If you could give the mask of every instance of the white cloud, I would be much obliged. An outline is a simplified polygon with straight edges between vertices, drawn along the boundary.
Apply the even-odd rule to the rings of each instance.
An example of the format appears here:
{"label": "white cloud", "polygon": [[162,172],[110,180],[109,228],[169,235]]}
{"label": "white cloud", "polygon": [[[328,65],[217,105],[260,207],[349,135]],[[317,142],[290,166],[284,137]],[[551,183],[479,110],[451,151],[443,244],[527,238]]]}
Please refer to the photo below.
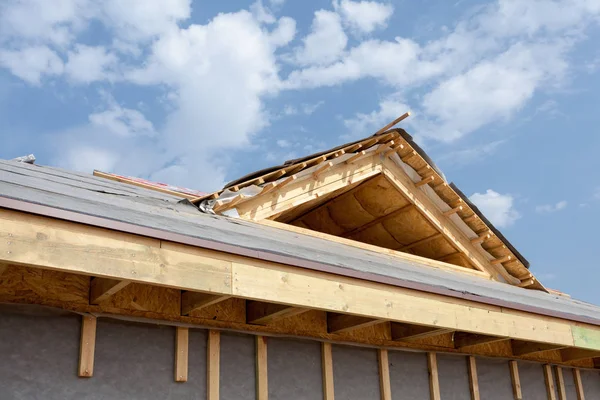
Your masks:
{"label": "white cloud", "polygon": [[496,151],[508,140],[497,140],[481,145],[455,151],[446,151],[439,157],[435,158],[440,162],[444,162],[457,166],[465,166],[482,160],[496,153]]}
{"label": "white cloud", "polygon": [[113,171],[119,159],[119,155],[115,152],[90,146],[77,146],[69,149],[64,156],[65,158],[59,162],[70,169],[73,169],[77,171],[91,173],[94,169],[102,171]]}
{"label": "white cloud", "polygon": [[553,204],[539,205],[535,207],[535,211],[538,213],[552,213],[565,209],[567,206],[567,201],[562,200],[564,201],[560,201],[555,204]]}
{"label": "white cloud", "polygon": [[520,214],[515,210],[513,205],[514,199],[510,194],[500,194],[489,188],[485,193],[475,193],[469,197],[469,198],[495,226],[502,228],[510,226],[518,219],[520,218]]}
{"label": "white cloud", "polygon": [[340,1],[334,1],[334,7],[342,16],[346,24],[352,29],[362,33],[370,33],[376,29],[385,27],[394,10],[392,5],[381,3],[374,1],[360,1],[342,0]]}
{"label": "white cloud", "polygon": [[64,67],[62,59],[53,51],[45,46],[36,46],[34,47],[27,47],[17,51],[5,50],[0,50],[0,65],[10,70],[16,76],[33,85],[39,85],[43,76],[49,76],[62,74]]}
{"label": "white cloud", "polygon": [[279,147],[284,148],[288,148],[292,145],[291,144],[288,140],[282,139],[280,139],[276,142]]}
{"label": "white cloud", "polygon": [[346,47],[348,39],[343,29],[340,15],[334,12],[323,10],[315,11],[311,32],[303,40],[303,46],[297,49],[295,53],[295,61],[302,65],[325,65],[334,62],[339,58]]}
{"label": "white cloud", "polygon": [[108,129],[110,132],[120,136],[142,135],[153,136],[155,131],[152,123],[146,119],[144,115],[137,110],[125,108],[113,103],[109,108],[103,111],[89,115],[89,122],[96,126]]}
{"label": "white cloud", "polygon": [[100,46],[94,47],[78,44],[73,51],[68,52],[68,60],[65,66],[65,72],[71,80],[77,83],[87,84],[96,81],[108,79],[113,76],[111,69],[115,68],[118,60],[114,54],[108,52],[104,47]]}

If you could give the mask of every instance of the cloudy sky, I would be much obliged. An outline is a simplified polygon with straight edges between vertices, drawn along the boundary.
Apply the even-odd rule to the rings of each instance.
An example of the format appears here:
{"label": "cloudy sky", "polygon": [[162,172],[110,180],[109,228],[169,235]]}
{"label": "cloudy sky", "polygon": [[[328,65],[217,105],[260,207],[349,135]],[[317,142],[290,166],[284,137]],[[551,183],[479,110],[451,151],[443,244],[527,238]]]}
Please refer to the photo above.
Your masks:
{"label": "cloudy sky", "polygon": [[403,124],[453,181],[474,200],[532,264],[532,270],[545,285],[600,304],[597,226],[600,222],[600,134],[600,74],[600,0],[424,0],[420,1],[276,0],[219,2],[203,0],[0,0],[0,158],[7,159],[31,153],[43,164],[90,172],[94,169],[138,176],[207,191],[219,188],[226,181],[261,168],[370,134],[409,109],[414,115]]}

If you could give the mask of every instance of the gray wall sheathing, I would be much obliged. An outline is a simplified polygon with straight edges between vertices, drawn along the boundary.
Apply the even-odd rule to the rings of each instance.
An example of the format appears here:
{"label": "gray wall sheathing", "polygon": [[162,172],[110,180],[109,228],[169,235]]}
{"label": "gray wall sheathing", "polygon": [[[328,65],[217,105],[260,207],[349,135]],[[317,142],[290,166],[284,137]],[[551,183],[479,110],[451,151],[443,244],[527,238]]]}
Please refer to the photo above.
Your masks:
{"label": "gray wall sheathing", "polygon": [[390,367],[390,377],[392,397],[393,400],[429,400],[430,396],[429,387],[429,378],[427,361],[427,357],[425,353],[415,352],[389,351],[388,356]]}
{"label": "gray wall sheathing", "polygon": [[255,377],[255,337],[251,335],[245,335],[222,332],[221,337],[220,370],[220,400],[254,400],[256,392]]}
{"label": "gray wall sheathing", "polygon": [[[543,369],[542,364],[529,362],[518,362],[518,367],[522,391],[524,399],[533,400],[548,400]],[[556,399],[558,397],[556,393],[555,395]]]}
{"label": "gray wall sheathing", "polygon": [[[569,368],[562,368],[563,374],[563,378],[565,386],[565,390],[566,394],[568,400],[572,399],[575,400],[577,399],[577,394],[573,374],[573,369]],[[556,377],[556,371],[555,374],[555,383],[559,381]]]}
{"label": "gray wall sheathing", "polygon": [[470,388],[467,361],[467,358],[463,356],[458,356],[439,354],[437,356],[440,391],[444,400],[464,400],[470,398]]}
{"label": "gray wall sheathing", "polygon": [[581,370],[581,375],[584,392],[586,399],[600,399],[600,371]]}
{"label": "gray wall sheathing", "polygon": [[323,393],[322,386],[321,347],[320,342],[273,338],[268,338],[267,344],[269,400],[310,400],[322,398]]}
{"label": "gray wall sheathing", "polygon": [[332,345],[335,400],[377,400],[380,398],[379,384],[379,376],[377,354],[376,349],[371,349],[348,346]]}
{"label": "gray wall sheathing", "polygon": [[[513,400],[512,382],[508,362],[507,360],[503,360],[483,358],[477,358],[476,362],[477,366],[478,380],[481,399],[492,400]],[[543,394],[545,397],[545,389]],[[525,398],[529,400],[526,396]]]}

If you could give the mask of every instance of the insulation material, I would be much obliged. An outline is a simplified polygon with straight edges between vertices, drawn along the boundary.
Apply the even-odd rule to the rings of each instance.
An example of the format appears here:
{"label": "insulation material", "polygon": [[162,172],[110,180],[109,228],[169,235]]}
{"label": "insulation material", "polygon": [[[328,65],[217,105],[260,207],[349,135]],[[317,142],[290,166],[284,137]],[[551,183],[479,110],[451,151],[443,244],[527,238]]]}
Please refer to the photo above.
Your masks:
{"label": "insulation material", "polygon": [[419,400],[428,400],[430,397],[427,359],[425,353],[393,351],[389,351],[388,355],[390,367],[390,377],[392,398],[395,400],[406,400],[410,399]]}
{"label": "insulation material", "polygon": [[[548,400],[543,369],[542,364],[526,362],[518,362],[519,373],[523,396],[524,399],[533,400]],[[558,398],[558,396],[555,392],[555,397]]]}
{"label": "insulation material", "polygon": [[[572,399],[575,400],[577,399],[577,394],[574,379],[573,372],[574,370],[570,368],[562,368],[564,382],[566,395],[568,400]],[[558,380],[555,375],[555,384]]]}
{"label": "insulation material", "polygon": [[584,392],[586,399],[600,399],[600,371],[585,370],[581,370],[581,375]]}
{"label": "insulation material", "polygon": [[255,380],[255,337],[250,335],[244,335],[221,332],[221,339],[220,364],[220,400],[254,400],[256,391]]}
{"label": "insulation material", "polygon": [[[478,380],[481,399],[490,400],[513,400],[512,384],[508,362],[504,360],[481,358],[476,359],[477,366]],[[545,396],[545,391],[541,393]]]}
{"label": "insulation material", "polygon": [[318,399],[322,397],[321,346],[319,342],[293,340],[289,339],[269,338],[267,343],[269,400],[285,400],[289,399],[300,400],[307,400]]}
{"label": "insulation material", "polygon": [[437,357],[440,392],[445,400],[462,400],[470,398],[470,388],[467,362],[467,358],[463,356],[457,356],[438,354]]}
{"label": "insulation material", "polygon": [[380,399],[378,362],[376,350],[347,346],[332,345],[335,400],[355,400]]}

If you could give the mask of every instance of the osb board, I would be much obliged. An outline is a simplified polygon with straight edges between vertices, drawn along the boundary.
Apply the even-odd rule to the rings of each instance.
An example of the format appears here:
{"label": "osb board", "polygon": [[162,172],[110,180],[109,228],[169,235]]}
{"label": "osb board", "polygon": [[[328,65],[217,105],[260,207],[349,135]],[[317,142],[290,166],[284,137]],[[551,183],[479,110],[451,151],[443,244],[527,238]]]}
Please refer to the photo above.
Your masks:
{"label": "osb board", "polygon": [[181,291],[177,289],[146,285],[137,283],[131,283],[106,300],[102,306],[115,308],[145,310],[152,311],[170,315],[179,315],[181,308],[180,302],[181,298]]}
{"label": "osb board", "polygon": [[217,320],[233,322],[245,323],[246,319],[246,301],[243,299],[235,298],[231,298],[215,304],[190,312],[189,316],[194,317]]}

